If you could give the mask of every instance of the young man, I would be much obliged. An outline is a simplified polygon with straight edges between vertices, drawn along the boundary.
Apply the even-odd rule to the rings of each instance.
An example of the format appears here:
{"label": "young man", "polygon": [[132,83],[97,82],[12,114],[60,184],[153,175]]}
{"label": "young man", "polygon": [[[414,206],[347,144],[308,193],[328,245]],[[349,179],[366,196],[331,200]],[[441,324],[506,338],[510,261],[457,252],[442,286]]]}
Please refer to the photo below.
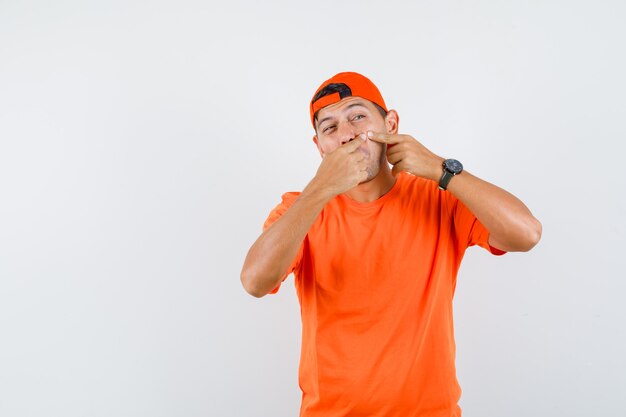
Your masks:
{"label": "young man", "polygon": [[285,277],[293,271],[301,309],[303,337],[298,381],[303,392],[300,416],[452,417],[462,415],[458,403],[461,391],[456,378],[452,307],[457,272],[466,248],[478,244],[497,256],[509,251],[528,251],[540,240],[541,226],[522,202],[509,193],[468,173],[457,160],[436,156],[411,136],[398,133],[398,113],[388,109],[378,89],[368,78],[356,73],[339,73],[322,84],[315,93],[309,109],[315,133],[314,141],[323,159],[316,174],[301,193],[286,193],[267,219],[263,233],[250,248],[240,277],[245,290],[257,297],[276,293]]}

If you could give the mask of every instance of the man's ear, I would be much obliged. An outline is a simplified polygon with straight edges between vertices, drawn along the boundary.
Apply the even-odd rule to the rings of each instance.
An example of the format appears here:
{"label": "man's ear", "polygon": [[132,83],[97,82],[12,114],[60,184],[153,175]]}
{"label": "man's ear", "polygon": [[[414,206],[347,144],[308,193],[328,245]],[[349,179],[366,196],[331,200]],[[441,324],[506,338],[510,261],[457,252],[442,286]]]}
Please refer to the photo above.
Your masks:
{"label": "man's ear", "polygon": [[313,141],[315,144],[319,152],[321,157],[323,158],[324,156],[324,154],[320,146],[316,135],[313,136]]}
{"label": "man's ear", "polygon": [[387,133],[396,134],[398,131],[399,121],[399,117],[398,113],[394,110],[393,109],[388,111],[387,115],[385,117],[385,121],[387,132]]}

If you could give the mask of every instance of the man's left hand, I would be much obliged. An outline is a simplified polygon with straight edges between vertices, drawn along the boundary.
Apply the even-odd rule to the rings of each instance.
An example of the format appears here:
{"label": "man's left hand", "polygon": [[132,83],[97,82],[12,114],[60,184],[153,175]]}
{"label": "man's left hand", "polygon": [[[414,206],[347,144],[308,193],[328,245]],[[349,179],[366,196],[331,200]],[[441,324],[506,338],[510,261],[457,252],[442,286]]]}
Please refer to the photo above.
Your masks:
{"label": "man's left hand", "polygon": [[368,131],[368,139],[381,143],[387,144],[387,160],[393,165],[392,174],[396,177],[400,172],[404,171],[413,175],[433,180],[438,182],[442,174],[442,164],[444,159],[436,155],[430,151],[423,145],[410,135],[384,133]]}

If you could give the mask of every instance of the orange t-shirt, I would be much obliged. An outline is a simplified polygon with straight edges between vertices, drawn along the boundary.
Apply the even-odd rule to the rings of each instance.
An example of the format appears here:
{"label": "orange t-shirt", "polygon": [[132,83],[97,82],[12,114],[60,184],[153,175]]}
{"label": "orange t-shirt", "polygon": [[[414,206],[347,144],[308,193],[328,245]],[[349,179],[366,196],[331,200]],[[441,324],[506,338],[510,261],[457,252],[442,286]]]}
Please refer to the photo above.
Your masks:
{"label": "orange t-shirt", "polygon": [[[302,328],[302,346],[299,370],[299,384],[303,393],[300,417],[357,417],[449,417],[462,415],[458,403],[461,391],[456,378],[452,306],[457,274],[466,247],[478,244],[496,254],[505,253],[488,245],[488,232],[469,210],[450,193],[439,190],[435,182],[402,173],[389,193],[370,203],[360,203],[340,194],[325,206],[307,234],[296,258],[282,280],[292,271],[301,308]],[[282,202],[272,211],[265,224],[266,229],[283,214],[297,198],[300,193],[285,193]],[[271,293],[279,291],[280,283]]]}

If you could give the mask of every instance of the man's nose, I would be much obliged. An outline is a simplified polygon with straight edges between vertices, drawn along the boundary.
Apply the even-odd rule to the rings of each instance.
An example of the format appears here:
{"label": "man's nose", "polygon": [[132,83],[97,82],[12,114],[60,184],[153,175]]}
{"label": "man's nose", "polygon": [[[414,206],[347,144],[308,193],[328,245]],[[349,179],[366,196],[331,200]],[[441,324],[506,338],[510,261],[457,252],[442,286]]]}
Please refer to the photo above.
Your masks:
{"label": "man's nose", "polygon": [[345,122],[339,124],[338,129],[339,136],[341,140],[341,146],[348,142],[355,139],[359,133],[350,123]]}

